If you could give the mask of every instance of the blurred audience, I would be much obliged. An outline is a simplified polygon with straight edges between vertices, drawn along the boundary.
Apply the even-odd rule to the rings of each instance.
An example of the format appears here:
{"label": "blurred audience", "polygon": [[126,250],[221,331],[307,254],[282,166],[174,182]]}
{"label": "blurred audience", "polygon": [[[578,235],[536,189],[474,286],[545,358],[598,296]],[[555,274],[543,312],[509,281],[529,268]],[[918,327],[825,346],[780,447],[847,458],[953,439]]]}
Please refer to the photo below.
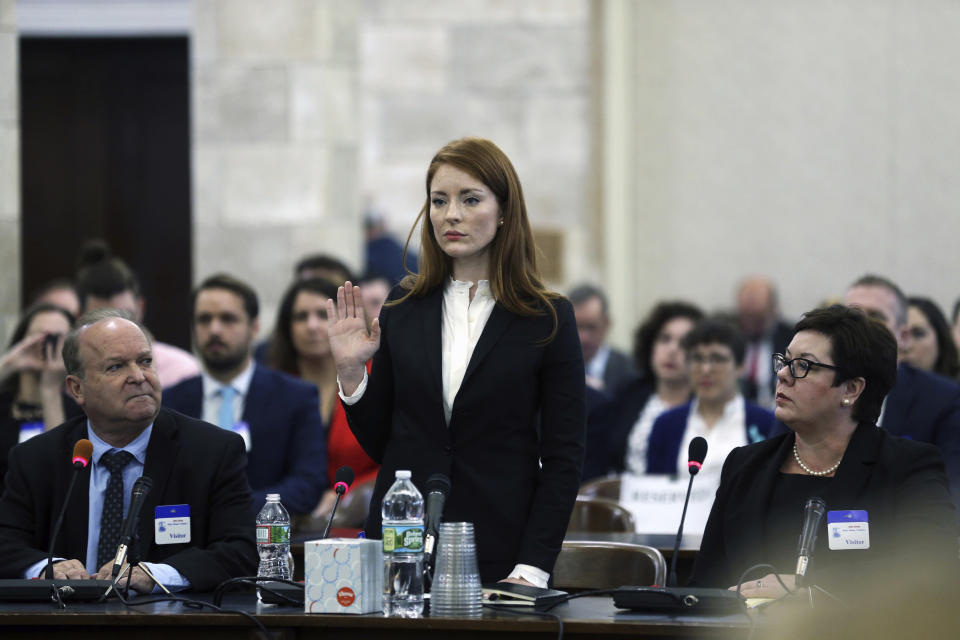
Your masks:
{"label": "blurred audience", "polygon": [[320,278],[328,280],[339,286],[348,280],[353,281],[354,277],[351,271],[342,261],[327,254],[312,254],[299,259],[294,268],[295,279],[304,280]]}
{"label": "blurred audience", "polygon": [[[76,286],[83,314],[101,308],[117,308],[129,312],[135,321],[142,324],[146,301],[141,294],[140,283],[134,272],[121,259],[112,257],[106,245],[99,241],[88,242],[81,250],[80,267],[77,276]],[[151,335],[155,367],[162,387],[166,388],[199,373],[199,366],[195,357],[188,352],[173,345],[158,341]]]}
{"label": "blurred audience", "polygon": [[688,402],[691,397],[691,387],[681,340],[704,315],[698,308],[689,303],[676,301],[658,303],[636,331],[634,355],[635,365],[643,375],[622,388],[608,407],[603,418],[588,422],[586,453],[583,476],[584,480],[613,473],[641,473],[646,472],[647,443],[654,421],[665,411]]}
{"label": "blurred audience", "polygon": [[61,354],[64,336],[71,330],[75,317],[61,307],[48,303],[39,303],[27,310],[16,325],[7,350],[0,359],[0,495],[3,491],[9,452],[15,445],[64,422],[66,418],[82,415],[82,410],[65,392],[66,373]]}
{"label": "blurred audience", "polygon": [[71,313],[74,317],[78,317],[80,312],[80,301],[74,284],[68,278],[57,278],[47,283],[38,290],[35,294],[30,305],[31,307],[42,303],[49,303],[57,306]]}
{"label": "blurred audience", "polygon": [[573,306],[585,365],[587,384],[598,390],[614,394],[622,387],[637,377],[637,372],[630,359],[626,354],[607,345],[606,340],[611,324],[608,300],[604,291],[594,286],[585,284],[576,287],[570,291],[568,297]]}
{"label": "blurred audience", "polygon": [[[877,424],[891,433],[918,441],[935,444],[940,450],[945,460],[954,500],[960,500],[960,384],[916,368],[900,359],[897,369],[896,382],[887,395]],[[849,287],[845,295],[845,305],[862,309],[870,316],[881,321],[893,334],[898,345],[898,353],[902,359],[908,340],[908,302],[901,289],[890,280],[878,275],[869,274],[861,277]]]}
{"label": "blurred audience", "polygon": [[782,353],[792,336],[792,331],[789,325],[782,320],[779,314],[777,292],[771,280],[762,276],[750,276],[741,281],[736,298],[736,315],[741,330],[746,340],[745,366],[742,375],[744,394],[748,400],[764,406],[772,406],[774,389],[776,381],[769,366],[773,353]]}
{"label": "blurred audience", "polygon": [[[282,298],[268,352],[268,363],[273,368],[298,377],[315,385],[320,393],[322,418],[329,427],[326,434],[327,454],[327,476],[329,485],[333,486],[335,473],[342,465],[350,466],[355,472],[354,485],[375,479],[379,467],[362,449],[351,431],[338,395],[337,373],[329,345],[326,300],[336,300],[338,286],[322,278],[294,282],[287,290]],[[328,488],[313,513],[319,517],[330,513],[336,497],[335,491]]]}
{"label": "blurred audience", "polygon": [[364,223],[366,240],[365,253],[365,270],[368,275],[385,278],[392,286],[398,284],[408,273],[416,273],[418,258],[416,251],[408,248],[404,257],[404,246],[390,234],[382,215],[370,211],[365,217]]}
{"label": "blurred audience", "polygon": [[930,298],[920,297],[910,297],[909,301],[907,320],[908,331],[906,345],[901,360],[919,369],[935,373],[956,380],[960,377],[960,359],[951,332],[951,328],[939,307]]}
{"label": "blurred audience", "polygon": [[[682,340],[694,395],[693,401],[661,414],[653,424],[647,450],[646,473],[677,474],[687,466],[689,442],[696,437],[704,437],[708,443],[710,454],[700,472],[718,487],[723,460],[733,448],[764,440],[771,433],[774,422],[773,412],[746,401],[739,388],[738,379],[743,370],[745,347],[744,338],[735,326],[721,319],[709,318],[700,321]],[[773,370],[769,361],[767,367]],[[703,479],[698,484],[703,487]]]}
{"label": "blurred audience", "polygon": [[193,293],[193,338],[203,365],[203,373],[178,384],[162,393],[164,406],[235,432],[243,437],[248,451],[247,475],[253,492],[255,510],[262,508],[268,493],[278,493],[287,509],[294,514],[310,514],[326,487],[326,455],[317,386],[255,364],[251,355],[251,347],[259,329],[259,300],[249,285],[228,275],[220,274],[206,278]]}

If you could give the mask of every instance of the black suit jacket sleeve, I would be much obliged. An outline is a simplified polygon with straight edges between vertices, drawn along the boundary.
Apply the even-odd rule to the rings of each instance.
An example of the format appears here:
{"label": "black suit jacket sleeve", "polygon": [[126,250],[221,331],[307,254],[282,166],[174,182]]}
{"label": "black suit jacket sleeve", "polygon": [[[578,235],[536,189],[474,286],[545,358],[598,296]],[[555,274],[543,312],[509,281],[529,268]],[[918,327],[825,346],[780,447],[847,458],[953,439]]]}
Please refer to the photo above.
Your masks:
{"label": "black suit jacket sleeve", "polygon": [[[208,591],[227,578],[253,574],[257,560],[254,536],[254,515],[246,471],[246,457],[242,439],[237,435],[165,409],[156,417],[148,446],[143,474],[153,479],[153,487],[144,504],[139,530],[141,558],[150,562],[170,564],[190,581],[193,590]],[[45,558],[52,528],[64,500],[71,473],[70,456],[75,441],[87,437],[86,420],[78,417],[15,448],[11,454],[8,491],[0,500],[0,577],[21,577],[27,567]],[[90,468],[80,471],[54,552],[56,556],[86,562]],[[191,541],[187,544],[156,545],[153,514],[157,505],[189,504],[191,509]]]}
{"label": "black suit jacket sleeve", "polygon": [[572,307],[565,303],[557,306],[559,326],[555,337],[544,350],[538,393],[540,397],[540,455],[541,467],[532,507],[526,525],[518,562],[534,566],[550,573],[559,553],[579,487],[584,454],[586,414],[584,395],[585,377],[581,349]]}
{"label": "black suit jacket sleeve", "polygon": [[[828,548],[825,519],[821,527],[813,568],[814,582],[845,596],[856,596],[858,588],[873,577],[887,579],[899,569],[923,574],[923,567],[934,568],[957,562],[958,548],[955,516],[941,454],[933,446],[895,437],[865,422],[856,428],[836,474],[822,495],[829,510],[861,509],[868,512],[871,548],[860,551],[833,551]],[[734,584],[742,571],[751,565],[771,560],[761,556],[764,548],[783,543],[765,539],[766,514],[780,467],[792,449],[793,433],[733,450],[724,464],[722,478],[695,563],[691,583],[704,586],[726,587]],[[780,573],[790,573],[794,567],[776,567]],[[786,544],[796,545],[795,537]]]}

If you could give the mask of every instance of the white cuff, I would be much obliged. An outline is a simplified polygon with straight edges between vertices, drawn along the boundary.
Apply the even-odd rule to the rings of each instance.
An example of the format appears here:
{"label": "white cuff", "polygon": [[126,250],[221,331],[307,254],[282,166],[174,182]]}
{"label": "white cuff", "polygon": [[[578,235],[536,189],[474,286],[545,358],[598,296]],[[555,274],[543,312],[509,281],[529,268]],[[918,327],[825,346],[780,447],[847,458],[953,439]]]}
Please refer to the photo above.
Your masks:
{"label": "white cuff", "polygon": [[364,370],[364,374],[362,380],[353,394],[349,396],[345,396],[338,376],[337,380],[339,396],[344,405],[352,405],[359,401],[363,395],[367,387],[368,375],[366,370]]}
{"label": "white cuff", "polygon": [[542,588],[547,588],[550,574],[530,565],[521,564],[517,564],[507,578],[522,579],[526,580],[536,586]]}
{"label": "white cuff", "polygon": [[[28,579],[37,578],[44,578],[43,571],[47,564],[47,560],[44,559],[29,566],[24,572],[24,578]],[[66,559],[54,556],[52,563],[57,563]]]}
{"label": "white cuff", "polygon": [[[153,563],[144,562],[156,579],[166,587],[169,591],[180,591],[190,587],[190,583],[188,579],[171,566],[167,564]],[[161,593],[160,587],[154,584],[153,593]]]}

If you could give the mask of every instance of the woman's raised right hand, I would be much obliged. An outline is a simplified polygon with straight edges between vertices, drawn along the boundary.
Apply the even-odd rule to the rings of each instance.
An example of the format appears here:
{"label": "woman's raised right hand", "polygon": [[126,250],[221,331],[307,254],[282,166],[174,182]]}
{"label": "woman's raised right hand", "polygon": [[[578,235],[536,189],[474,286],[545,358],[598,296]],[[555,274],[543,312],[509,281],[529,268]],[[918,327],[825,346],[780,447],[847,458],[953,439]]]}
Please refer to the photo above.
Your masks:
{"label": "woman's raised right hand", "polygon": [[337,369],[339,380],[345,394],[352,395],[363,379],[366,362],[371,359],[379,347],[380,341],[379,319],[374,319],[368,329],[365,319],[363,303],[359,286],[353,286],[349,281],[338,288],[336,304],[333,300],[327,300],[328,332],[331,350]]}

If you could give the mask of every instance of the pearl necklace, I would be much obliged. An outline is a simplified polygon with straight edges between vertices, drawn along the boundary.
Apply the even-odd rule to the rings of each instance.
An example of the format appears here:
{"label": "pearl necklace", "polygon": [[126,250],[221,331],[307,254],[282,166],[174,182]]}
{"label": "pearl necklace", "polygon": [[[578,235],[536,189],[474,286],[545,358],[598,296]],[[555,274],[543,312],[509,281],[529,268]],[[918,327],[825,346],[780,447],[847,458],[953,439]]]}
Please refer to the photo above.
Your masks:
{"label": "pearl necklace", "polygon": [[793,454],[796,461],[803,471],[810,475],[817,476],[825,476],[834,472],[838,467],[842,459],[838,460],[834,465],[822,471],[815,471],[809,468],[802,460],[799,455],[796,441],[793,446]]}

